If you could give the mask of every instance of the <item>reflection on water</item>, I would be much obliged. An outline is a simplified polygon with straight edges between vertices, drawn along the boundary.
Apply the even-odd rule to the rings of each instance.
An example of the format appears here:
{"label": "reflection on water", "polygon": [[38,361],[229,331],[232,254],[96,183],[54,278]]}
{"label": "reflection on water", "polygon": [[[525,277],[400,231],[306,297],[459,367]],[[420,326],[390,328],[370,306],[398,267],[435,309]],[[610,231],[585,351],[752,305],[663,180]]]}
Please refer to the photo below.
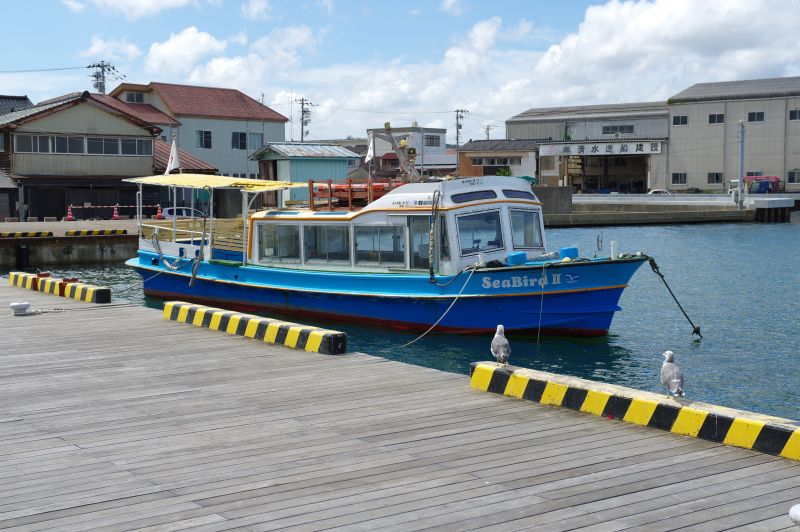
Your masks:
{"label": "reflection on water", "polygon": [[[623,310],[616,315],[608,337],[577,339],[573,338],[508,335],[512,347],[511,364],[660,392],[661,352],[671,348],[685,373],[688,398],[797,419],[800,400],[800,346],[795,325],[800,307],[800,225],[796,214],[792,224],[730,224],[562,229],[548,231],[548,249],[577,246],[585,256],[597,253],[598,240],[603,241],[602,255],[607,255],[611,240],[617,241],[620,252],[643,251],[653,256],[691,318],[701,327],[704,337],[700,342],[693,341],[690,327],[661,282],[646,264],[641,267],[620,299]],[[432,334],[407,347],[400,347],[415,338],[416,334],[340,323],[318,322],[313,324],[348,332],[351,350],[457,373],[467,373],[471,362],[491,359],[489,348],[492,334],[474,337],[452,334]],[[161,309],[161,301],[143,299],[139,276],[122,264],[53,269],[54,276],[78,276],[82,281],[112,287],[114,301],[130,301]],[[311,324],[311,320],[269,314],[278,318]]]}

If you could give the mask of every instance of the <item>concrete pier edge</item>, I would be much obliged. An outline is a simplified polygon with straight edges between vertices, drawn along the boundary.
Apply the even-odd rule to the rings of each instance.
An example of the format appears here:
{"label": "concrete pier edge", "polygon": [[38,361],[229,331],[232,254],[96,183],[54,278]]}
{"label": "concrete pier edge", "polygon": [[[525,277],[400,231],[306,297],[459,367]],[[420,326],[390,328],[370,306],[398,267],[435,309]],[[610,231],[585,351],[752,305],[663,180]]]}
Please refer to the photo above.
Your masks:
{"label": "concrete pier edge", "polygon": [[718,406],[615,385],[523,368],[502,365],[495,362],[473,362],[470,369],[470,386],[474,389],[573,410],[707,440],[800,461],[800,425],[791,420]]}
{"label": "concrete pier edge", "polygon": [[164,303],[163,317],[168,320],[175,321],[239,336],[243,336],[268,343],[311,352],[332,355],[347,353],[347,337],[346,333],[289,322],[207,306],[179,301],[169,301]]}

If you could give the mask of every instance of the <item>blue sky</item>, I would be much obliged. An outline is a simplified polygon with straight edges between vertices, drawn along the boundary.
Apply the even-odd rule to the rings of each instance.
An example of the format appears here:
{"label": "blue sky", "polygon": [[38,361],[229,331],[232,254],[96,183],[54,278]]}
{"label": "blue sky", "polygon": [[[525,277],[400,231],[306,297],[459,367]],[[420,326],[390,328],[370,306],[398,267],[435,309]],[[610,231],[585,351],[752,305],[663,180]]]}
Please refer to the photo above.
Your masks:
{"label": "blue sky", "polygon": [[[10,2],[3,6],[4,18],[19,23],[3,25],[6,45],[0,67],[0,94],[27,94],[34,102],[77,90],[92,90],[87,69],[40,72],[13,71],[84,66],[100,60],[110,61],[129,82],[159,81],[237,88],[288,116],[297,116],[293,99],[304,96],[316,104],[309,129],[311,139],[364,135],[365,128],[381,126],[387,120],[400,127],[415,120],[424,125],[447,128],[451,142],[454,137],[454,109],[468,109],[464,138],[483,138],[486,124],[493,126],[491,138],[504,138],[503,120],[532,107],[665,99],[695,82],[800,75],[800,51],[796,39],[800,11],[792,0],[740,0],[564,1],[560,2],[447,0],[393,2],[345,0],[50,0],[27,3]],[[287,130],[287,138],[300,136],[296,123]],[[109,90],[120,81],[110,79]]]}

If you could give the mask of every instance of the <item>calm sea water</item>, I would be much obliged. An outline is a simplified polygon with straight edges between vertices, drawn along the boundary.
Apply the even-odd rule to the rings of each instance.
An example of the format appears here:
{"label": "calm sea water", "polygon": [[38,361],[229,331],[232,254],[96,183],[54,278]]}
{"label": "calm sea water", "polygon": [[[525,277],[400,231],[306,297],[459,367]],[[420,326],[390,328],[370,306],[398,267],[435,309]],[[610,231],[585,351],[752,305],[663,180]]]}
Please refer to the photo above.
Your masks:
{"label": "calm sea water", "polygon": [[[690,327],[658,277],[644,264],[621,297],[622,311],[616,314],[608,337],[582,339],[510,335],[511,364],[654,391],[662,392],[659,376],[663,350],[671,349],[685,374],[687,398],[800,420],[800,289],[800,218],[796,214],[791,224],[723,224],[557,229],[547,231],[549,249],[576,245],[584,256],[596,254],[598,235],[603,243],[602,255],[608,255],[611,241],[617,241],[619,252],[642,251],[654,257],[691,319],[702,328],[703,340],[693,341]],[[458,373],[468,373],[471,361],[492,360],[489,350],[491,335],[472,337],[434,333],[406,348],[399,347],[415,338],[414,334],[336,323],[318,322],[318,324],[348,332],[350,351],[360,351],[400,361]],[[115,300],[134,302],[160,308],[159,300],[144,300],[139,277],[122,264],[89,266],[52,270],[56,276],[74,275],[84,281],[112,287]]]}

